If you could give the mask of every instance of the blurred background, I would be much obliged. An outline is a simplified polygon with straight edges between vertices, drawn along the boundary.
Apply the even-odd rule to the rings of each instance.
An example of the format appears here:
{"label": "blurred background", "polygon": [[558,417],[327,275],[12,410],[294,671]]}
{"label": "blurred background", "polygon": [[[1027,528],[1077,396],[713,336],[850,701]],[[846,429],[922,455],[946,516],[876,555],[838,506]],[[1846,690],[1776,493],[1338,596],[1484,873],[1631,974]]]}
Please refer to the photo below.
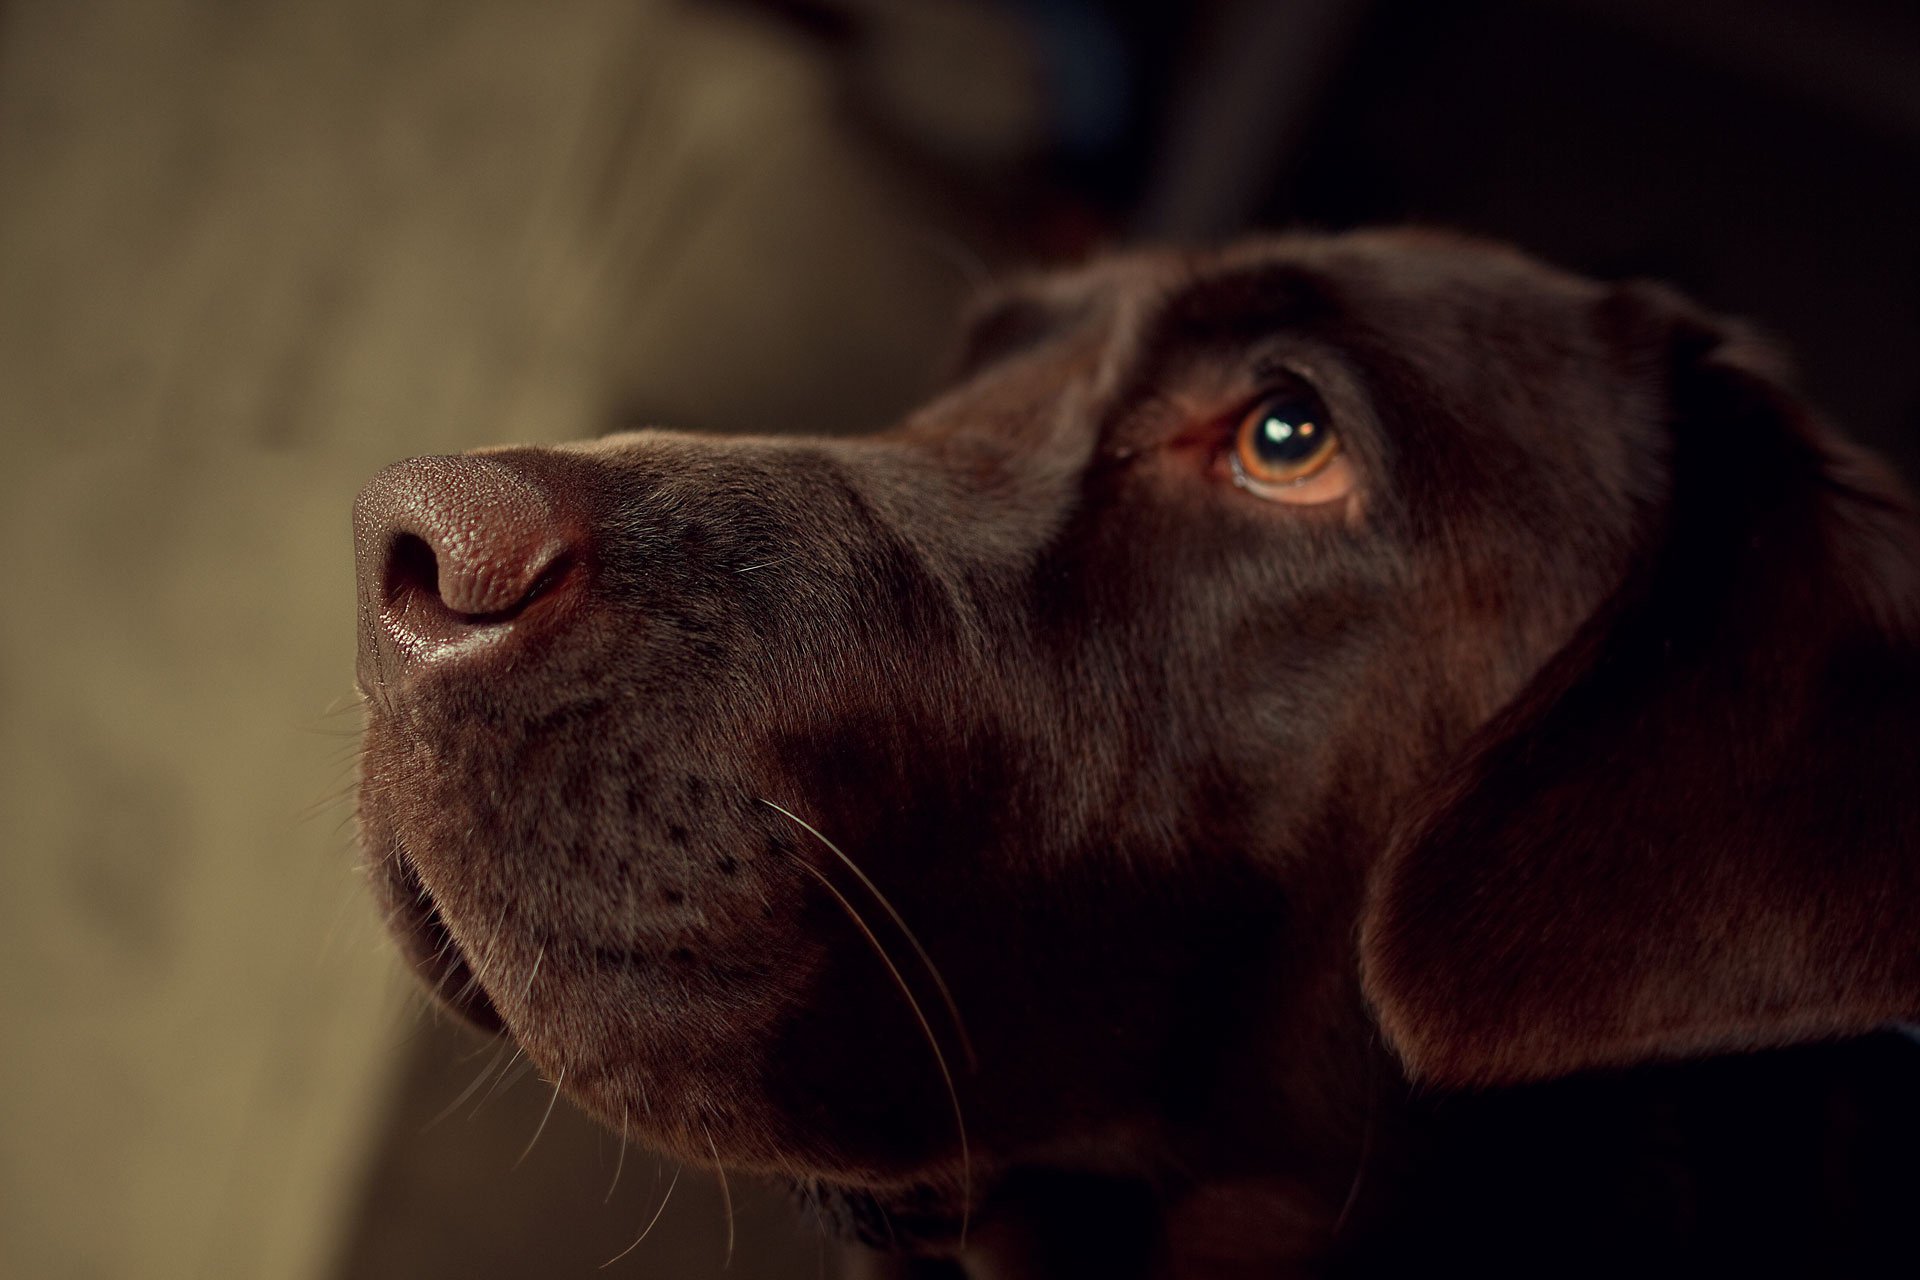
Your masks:
{"label": "blurred background", "polygon": [[[956,307],[989,275],[1147,237],[1202,241],[1254,229],[1415,219],[1492,234],[1597,275],[1658,275],[1774,331],[1798,353],[1809,389],[1855,436],[1920,471],[1920,13],[1910,0],[1375,0],[1210,0],[1158,6],[1097,0],[505,0],[236,3],[231,0],[0,0],[0,951],[0,1276],[510,1277],[592,1275],[653,1216],[674,1173],[558,1106],[525,1159],[552,1092],[423,1012],[356,877],[350,799],[355,732],[349,503],[360,482],[390,459],[504,441],[565,439],[640,420],[716,430],[862,431],[882,424],[933,385]],[[689,1172],[647,1241],[606,1273],[684,1279],[720,1274],[729,1236],[718,1185]],[[737,1186],[733,1277],[816,1277],[834,1260],[774,1190]]]}

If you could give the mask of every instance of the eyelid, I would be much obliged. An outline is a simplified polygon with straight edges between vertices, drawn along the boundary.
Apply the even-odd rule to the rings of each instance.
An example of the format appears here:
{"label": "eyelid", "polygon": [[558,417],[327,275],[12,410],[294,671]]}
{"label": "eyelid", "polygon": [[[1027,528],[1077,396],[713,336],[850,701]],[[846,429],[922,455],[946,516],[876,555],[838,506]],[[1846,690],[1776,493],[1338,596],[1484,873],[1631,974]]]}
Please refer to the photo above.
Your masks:
{"label": "eyelid", "polygon": [[[1315,395],[1337,421],[1338,416],[1319,379],[1284,357],[1269,354],[1257,356],[1241,367],[1242,373],[1234,388],[1224,388],[1210,395],[1203,393],[1186,394],[1153,388],[1141,390],[1128,415],[1137,424],[1126,432],[1126,443],[1100,448],[1098,456],[1103,463],[1118,464],[1164,450],[1202,448],[1216,455],[1232,452],[1233,435],[1242,420],[1266,401],[1289,390],[1303,388]],[[1162,425],[1143,421],[1164,416],[1172,420]],[[1346,430],[1336,425],[1345,452]]]}
{"label": "eyelid", "polygon": [[1256,357],[1250,367],[1251,378],[1256,388],[1256,395],[1265,396],[1297,386],[1304,386],[1318,394],[1319,389],[1314,380],[1294,364],[1277,355],[1267,354]]}
{"label": "eyelid", "polygon": [[1230,458],[1225,466],[1236,490],[1265,505],[1288,508],[1299,512],[1341,510],[1353,514],[1359,493],[1358,476],[1348,453],[1343,449],[1335,452],[1326,465],[1297,481],[1281,484],[1269,484],[1244,476]]}

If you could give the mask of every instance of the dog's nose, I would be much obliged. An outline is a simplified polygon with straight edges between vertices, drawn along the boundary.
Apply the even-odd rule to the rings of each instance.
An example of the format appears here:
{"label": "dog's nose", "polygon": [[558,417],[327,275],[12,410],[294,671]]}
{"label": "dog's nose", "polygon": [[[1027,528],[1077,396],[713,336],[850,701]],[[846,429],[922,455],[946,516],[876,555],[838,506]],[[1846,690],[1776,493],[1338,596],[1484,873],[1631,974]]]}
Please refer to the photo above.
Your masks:
{"label": "dog's nose", "polygon": [[579,554],[579,523],[567,517],[547,487],[507,461],[491,457],[429,455],[397,463],[381,472],[361,492],[353,508],[358,580],[361,682],[369,690],[420,664],[502,639],[534,602],[556,591]]}

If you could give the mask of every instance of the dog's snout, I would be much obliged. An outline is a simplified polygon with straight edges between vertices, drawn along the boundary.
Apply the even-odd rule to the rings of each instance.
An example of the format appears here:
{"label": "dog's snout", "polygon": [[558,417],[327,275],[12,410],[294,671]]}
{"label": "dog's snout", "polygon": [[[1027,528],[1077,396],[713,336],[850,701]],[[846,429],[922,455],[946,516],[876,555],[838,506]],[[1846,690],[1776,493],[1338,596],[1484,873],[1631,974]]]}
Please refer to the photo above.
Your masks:
{"label": "dog's snout", "polygon": [[504,459],[469,456],[428,456],[400,462],[379,473],[360,494],[354,509],[363,683],[383,682],[414,664],[472,648],[475,640],[501,638],[535,602],[556,590],[579,555],[580,529],[548,488]]}

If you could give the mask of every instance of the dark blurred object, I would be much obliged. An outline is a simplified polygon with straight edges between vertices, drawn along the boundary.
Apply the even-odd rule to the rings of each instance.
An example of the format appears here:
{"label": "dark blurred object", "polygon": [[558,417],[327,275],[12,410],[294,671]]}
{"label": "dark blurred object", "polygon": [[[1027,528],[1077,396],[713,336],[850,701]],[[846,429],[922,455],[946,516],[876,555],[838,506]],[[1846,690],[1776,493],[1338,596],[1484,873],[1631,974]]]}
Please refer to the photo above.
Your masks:
{"label": "dark blurred object", "polygon": [[1647,0],[1470,0],[1442,6],[1380,0],[1218,1],[1145,7],[1108,0],[922,0],[751,0],[847,52],[855,116],[959,176],[975,199],[1027,224],[1008,239],[1040,257],[1074,254],[1113,239],[1216,239],[1254,229],[1421,220],[1503,238],[1587,273],[1668,279],[1719,309],[1751,317],[1799,357],[1810,393],[1854,435],[1920,475],[1920,237],[1920,8],[1891,0],[1715,0],[1678,6]]}
{"label": "dark blurred object", "polygon": [[1800,361],[1809,393],[1853,436],[1920,472],[1920,236],[1920,8],[1884,0],[1659,4],[1646,0],[1485,0],[1447,5],[1381,5],[1297,154],[1255,216],[1266,225],[1427,220],[1513,240],[1534,251],[1597,275],[1669,279],[1718,309],[1748,316],[1782,339]]}
{"label": "dark blurred object", "polygon": [[1012,242],[1038,259],[1081,255],[1121,224],[1122,212],[1138,200],[1144,165],[1176,64],[1173,56],[1195,16],[1215,6],[1123,6],[1092,0],[912,0],[733,0],[741,7],[777,19],[837,60],[849,123],[892,154],[922,167],[961,201],[1002,226],[1019,229]]}

